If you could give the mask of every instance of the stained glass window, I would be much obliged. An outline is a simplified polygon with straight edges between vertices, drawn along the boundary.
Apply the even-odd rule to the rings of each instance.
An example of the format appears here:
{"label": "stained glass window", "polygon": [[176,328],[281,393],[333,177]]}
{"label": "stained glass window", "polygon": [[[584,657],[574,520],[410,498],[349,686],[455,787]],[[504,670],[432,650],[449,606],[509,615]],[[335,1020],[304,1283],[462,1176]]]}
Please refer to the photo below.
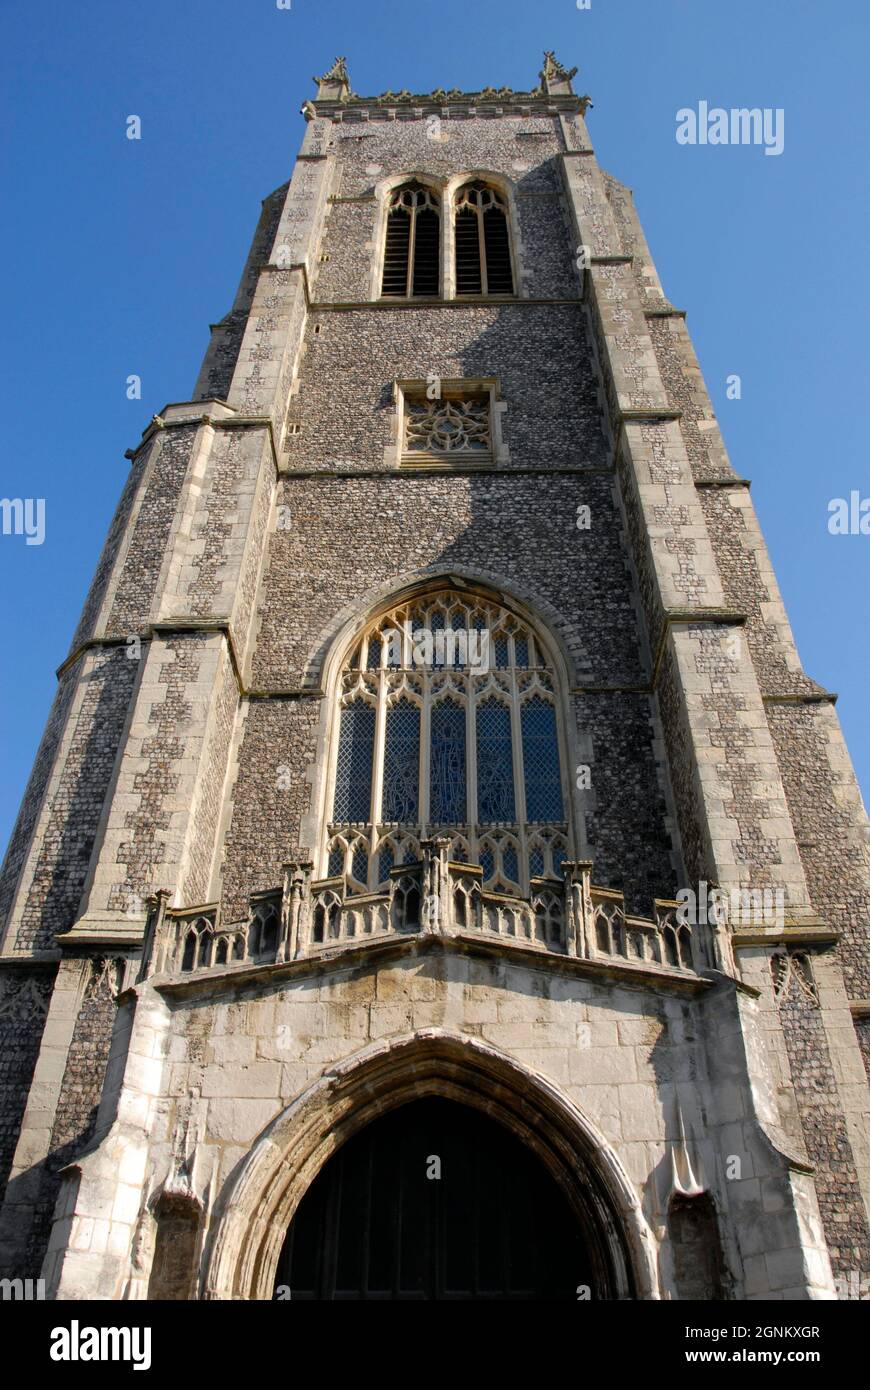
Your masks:
{"label": "stained glass window", "polygon": [[479,823],[512,822],[515,818],[515,805],[510,708],[496,699],[488,699],[478,706],[476,716],[478,819]]}
{"label": "stained glass window", "polygon": [[371,787],[375,724],[375,709],[358,699],[342,709],[336,775],[333,821],[337,823],[368,822],[371,808]]}
{"label": "stained glass window", "polygon": [[528,822],[561,822],[563,813],[555,713],[554,707],[536,695],[522,706],[521,721],[526,800],[526,814]]}
{"label": "stained glass window", "polygon": [[[398,604],[358,636],[347,664],[357,673],[340,684],[351,703],[341,709],[335,776],[335,795],[320,872],[331,877],[347,873],[357,892],[368,883],[383,891],[393,865],[419,858],[419,839],[445,830],[454,845],[450,855],[482,866],[486,882],[500,891],[522,890],[530,877],[560,876],[567,853],[552,670],[545,651],[520,618],[497,603],[452,590],[439,590]],[[524,828],[518,823],[521,777],[524,783],[527,825],[538,826],[526,855]],[[475,777],[469,777],[467,736],[474,719]],[[477,660],[478,637],[485,632],[489,644]],[[372,804],[375,781],[381,789],[380,805]],[[398,639],[408,632],[422,639],[416,644]],[[425,824],[422,819],[426,789],[429,803]],[[513,742],[518,726],[522,757]],[[429,748],[423,746],[423,729],[428,731]]]}
{"label": "stained glass window", "polygon": [[396,822],[404,824],[416,824],[418,819],[419,777],[420,710],[407,699],[402,699],[387,711],[384,751],[383,796],[382,819],[386,822]]}
{"label": "stained glass window", "polygon": [[430,822],[435,825],[448,825],[463,824],[466,819],[466,780],[465,747],[466,716],[464,707],[452,699],[446,699],[433,706],[431,718]]}

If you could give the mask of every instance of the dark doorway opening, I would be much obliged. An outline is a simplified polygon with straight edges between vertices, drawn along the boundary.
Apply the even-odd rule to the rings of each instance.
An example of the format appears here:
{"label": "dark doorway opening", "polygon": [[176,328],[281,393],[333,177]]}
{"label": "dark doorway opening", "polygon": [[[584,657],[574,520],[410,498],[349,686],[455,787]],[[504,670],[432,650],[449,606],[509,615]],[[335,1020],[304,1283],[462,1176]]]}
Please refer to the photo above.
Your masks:
{"label": "dark doorway opening", "polygon": [[325,1164],[302,1200],[287,1233],[276,1276],[275,1298],[310,1300],[396,1299],[403,1300],[562,1300],[601,1296],[593,1281],[593,1261],[578,1219],[565,1193],[536,1154],[505,1127],[478,1110],[434,1096],[412,1101],[378,1118],[344,1144]]}

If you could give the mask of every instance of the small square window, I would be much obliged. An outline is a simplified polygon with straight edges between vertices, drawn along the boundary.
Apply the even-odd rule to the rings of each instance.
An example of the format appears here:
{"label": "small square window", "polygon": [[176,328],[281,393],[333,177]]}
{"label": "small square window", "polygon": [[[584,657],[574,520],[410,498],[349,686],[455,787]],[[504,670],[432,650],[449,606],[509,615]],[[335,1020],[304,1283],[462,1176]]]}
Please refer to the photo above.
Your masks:
{"label": "small square window", "polygon": [[492,464],[498,456],[497,419],[495,408],[496,385],[494,381],[442,379],[434,377],[424,382],[396,382],[399,440],[398,459],[402,467],[466,467]]}

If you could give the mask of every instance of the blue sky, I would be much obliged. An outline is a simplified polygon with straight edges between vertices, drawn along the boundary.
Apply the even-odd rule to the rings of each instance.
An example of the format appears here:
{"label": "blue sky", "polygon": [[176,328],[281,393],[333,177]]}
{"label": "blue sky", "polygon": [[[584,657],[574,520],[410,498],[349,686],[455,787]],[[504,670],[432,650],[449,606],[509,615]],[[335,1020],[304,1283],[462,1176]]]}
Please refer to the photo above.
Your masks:
{"label": "blue sky", "polygon": [[[414,0],[294,0],[287,11],[271,0],[89,0],[85,6],[7,0],[0,14],[4,291],[2,496],[46,498],[46,540],[40,547],[0,535],[0,601],[4,657],[0,671],[0,845],[5,847],[71,637],[127,467],[123,454],[162,404],[189,398],[207,340],[207,326],[228,310],[263,198],[288,177],[304,126],[298,109],[336,53],[344,53],[357,91],[535,85],[545,47],[580,70],[576,88],[593,96],[590,130],[603,166],[632,188],[666,291],[687,318],[734,465],[752,489],[807,672],[840,696],[839,711],[862,784],[870,786],[870,736],[865,713],[870,644],[866,621],[870,536],[831,536],[827,529],[829,499],[870,490],[863,416],[868,356],[866,73],[870,18],[868,0],[595,0],[581,11],[574,0]],[[758,148],[677,145],[675,112],[699,103],[785,109],[785,149],[777,158]],[[725,381],[732,372],[742,376],[742,400],[726,400]],[[142,141],[124,138],[129,114],[142,117]],[[142,400],[126,400],[126,378],[142,377]]]}

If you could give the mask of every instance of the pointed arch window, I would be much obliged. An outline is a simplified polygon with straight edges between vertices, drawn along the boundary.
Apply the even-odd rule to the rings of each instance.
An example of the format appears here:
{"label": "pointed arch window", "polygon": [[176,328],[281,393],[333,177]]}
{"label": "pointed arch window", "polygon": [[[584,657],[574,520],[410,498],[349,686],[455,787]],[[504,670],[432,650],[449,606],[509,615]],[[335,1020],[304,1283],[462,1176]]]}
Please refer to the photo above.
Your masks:
{"label": "pointed arch window", "polygon": [[506,202],[501,194],[482,181],[476,180],[463,185],[457,192],[455,199],[455,264],[457,296],[470,295],[514,295],[514,284],[509,227]]}
{"label": "pointed arch window", "polygon": [[415,180],[393,190],[388,207],[381,292],[382,297],[408,298],[415,297],[438,297],[440,284],[440,201],[433,191]]}
{"label": "pointed arch window", "polygon": [[446,834],[454,860],[481,865],[488,891],[529,894],[531,880],[559,879],[569,848],[563,759],[561,755],[556,674],[540,638],[530,627],[495,601],[444,588],[410,600],[370,623],[347,660],[339,685],[340,722],[334,761],[334,794],[321,848],[320,876],[344,874],[353,892],[382,890],[392,870],[418,859],[421,839]]}

